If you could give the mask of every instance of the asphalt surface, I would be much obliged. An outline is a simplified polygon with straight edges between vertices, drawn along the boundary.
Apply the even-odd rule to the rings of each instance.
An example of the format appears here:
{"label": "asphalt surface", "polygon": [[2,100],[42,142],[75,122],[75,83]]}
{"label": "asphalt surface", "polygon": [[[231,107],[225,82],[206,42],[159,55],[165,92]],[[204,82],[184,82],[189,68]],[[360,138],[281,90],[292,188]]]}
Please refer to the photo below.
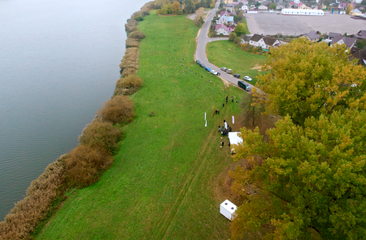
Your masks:
{"label": "asphalt surface", "polygon": [[[197,46],[195,54],[195,60],[199,60],[207,67],[220,73],[219,77],[223,79],[236,86],[238,86],[238,80],[243,80],[234,77],[231,75],[221,70],[220,71],[220,67],[214,65],[208,61],[206,53],[206,44],[212,41],[224,40],[228,40],[228,38],[209,38],[208,35],[210,25],[213,18],[216,12],[218,11],[219,1],[215,4],[215,8],[211,10],[208,14],[202,27],[198,34],[197,39],[196,37],[197,45]],[[255,87],[246,81],[252,88],[254,88]],[[225,66],[220,66],[223,67]]]}

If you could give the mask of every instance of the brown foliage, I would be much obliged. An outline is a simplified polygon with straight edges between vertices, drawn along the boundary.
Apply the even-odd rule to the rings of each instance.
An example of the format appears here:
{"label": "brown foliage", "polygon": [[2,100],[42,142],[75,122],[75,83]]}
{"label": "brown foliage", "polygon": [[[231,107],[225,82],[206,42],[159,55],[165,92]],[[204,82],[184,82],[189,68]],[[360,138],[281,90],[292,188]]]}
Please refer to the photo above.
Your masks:
{"label": "brown foliage", "polygon": [[121,64],[119,65],[122,71],[122,77],[128,76],[128,75],[137,73],[138,65],[138,63],[139,49],[136,47],[132,48],[127,48],[125,52],[125,54],[122,60],[121,59]]}
{"label": "brown foliage", "polygon": [[81,144],[73,150],[69,154],[68,158],[66,158],[65,162],[67,173],[66,180],[69,187],[85,187],[90,185],[96,182],[99,178],[99,173],[103,170],[107,169],[112,163],[112,158],[108,151],[103,151],[102,149],[94,148]]}
{"label": "brown foliage", "polygon": [[130,33],[134,31],[132,30],[137,30],[138,21],[137,21],[132,18],[130,19],[129,19],[127,23],[125,25],[125,29],[127,33]]}
{"label": "brown foliage", "polygon": [[47,166],[43,174],[39,176],[39,178],[33,181],[27,191],[26,197],[18,202],[7,216],[6,216],[4,221],[0,223],[0,239],[24,239],[29,238],[29,234],[34,230],[39,222],[44,219],[54,199],[61,194],[60,187],[64,182],[65,178],[65,154],[54,162]]}
{"label": "brown foliage", "polygon": [[139,47],[140,43],[140,40],[133,38],[128,37],[126,40],[126,48],[137,47]]}
{"label": "brown foliage", "polygon": [[114,94],[117,95],[129,95],[139,90],[139,89],[142,85],[143,81],[139,76],[135,75],[128,75],[127,77],[123,78],[117,80],[116,87]]}
{"label": "brown foliage", "polygon": [[127,36],[130,38],[137,39],[142,39],[146,37],[145,33],[144,33],[140,31],[135,31],[131,33]]}
{"label": "brown foliage", "polygon": [[106,120],[110,121],[114,123],[121,123],[130,122],[135,115],[133,108],[133,102],[129,100],[129,97],[119,95],[114,97],[105,103],[103,108],[100,111],[102,117]]}
{"label": "brown foliage", "polygon": [[118,127],[114,127],[111,122],[106,122],[99,118],[95,118],[92,122],[85,127],[82,133],[79,137],[79,142],[90,147],[95,148],[101,149],[103,151],[108,151],[110,154],[118,150],[118,141],[122,138],[123,132]]}

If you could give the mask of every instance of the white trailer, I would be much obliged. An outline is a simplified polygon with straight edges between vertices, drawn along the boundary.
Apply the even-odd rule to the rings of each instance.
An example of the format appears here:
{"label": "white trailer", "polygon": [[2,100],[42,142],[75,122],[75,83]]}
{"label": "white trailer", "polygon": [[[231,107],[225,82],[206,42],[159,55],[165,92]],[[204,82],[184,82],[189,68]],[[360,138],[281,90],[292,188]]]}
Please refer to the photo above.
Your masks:
{"label": "white trailer", "polygon": [[233,220],[235,216],[235,212],[237,208],[237,206],[229,201],[230,200],[225,200],[224,202],[220,204],[220,213],[226,217],[227,219],[232,220]]}
{"label": "white trailer", "polygon": [[282,9],[281,13],[284,15],[294,15],[311,16],[324,16],[324,12],[323,10],[309,9],[290,9],[286,8],[288,9]]}

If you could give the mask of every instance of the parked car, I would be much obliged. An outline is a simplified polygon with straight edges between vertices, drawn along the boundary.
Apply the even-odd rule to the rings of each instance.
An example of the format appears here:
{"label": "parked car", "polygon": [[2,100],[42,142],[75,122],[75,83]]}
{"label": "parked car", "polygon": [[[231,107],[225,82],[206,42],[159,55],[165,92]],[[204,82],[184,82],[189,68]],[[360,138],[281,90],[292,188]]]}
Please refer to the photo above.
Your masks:
{"label": "parked car", "polygon": [[202,63],[199,65],[203,68],[205,68],[205,65]]}
{"label": "parked car", "polygon": [[238,81],[238,86],[246,91],[250,91],[251,90],[251,86],[247,83],[241,80]]}
{"label": "parked car", "polygon": [[252,79],[248,76],[244,76],[244,80],[248,81],[252,81]]}
{"label": "parked car", "polygon": [[232,75],[236,78],[240,78],[240,76],[241,75],[237,74]]}
{"label": "parked car", "polygon": [[222,67],[221,69],[222,71],[226,71],[228,69],[226,67]]}
{"label": "parked car", "polygon": [[196,60],[196,63],[200,65],[202,63],[198,60]]}
{"label": "parked car", "polygon": [[210,72],[215,75],[217,75],[217,71],[213,70],[210,71]]}
{"label": "parked car", "polygon": [[211,69],[207,67],[205,67],[205,71],[206,69],[209,73],[211,70]]}
{"label": "parked car", "polygon": [[231,69],[227,69],[226,72],[230,74],[232,73],[232,70]]}

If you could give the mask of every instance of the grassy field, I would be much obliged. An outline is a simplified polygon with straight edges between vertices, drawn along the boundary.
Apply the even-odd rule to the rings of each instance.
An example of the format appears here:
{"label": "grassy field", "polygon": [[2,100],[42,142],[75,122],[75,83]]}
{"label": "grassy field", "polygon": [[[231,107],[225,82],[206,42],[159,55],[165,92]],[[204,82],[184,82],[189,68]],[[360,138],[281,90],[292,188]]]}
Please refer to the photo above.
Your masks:
{"label": "grassy field", "polygon": [[232,74],[239,73],[242,80],[245,75],[249,76],[254,80],[250,82],[254,85],[257,80],[258,70],[252,68],[261,64],[266,60],[266,55],[258,55],[254,54],[244,51],[239,48],[232,42],[225,40],[220,41],[216,41],[208,43],[206,51],[208,57],[208,61],[219,67],[224,67],[232,69]]}
{"label": "grassy field", "polygon": [[250,35],[250,33],[247,23],[245,16],[242,20],[243,24],[244,23],[246,27],[246,35]]}
{"label": "grassy field", "polygon": [[[120,145],[120,149],[111,168],[104,174],[99,182],[87,188],[68,192],[68,198],[54,216],[35,238],[40,239],[229,239],[229,221],[219,213],[219,204],[228,197],[219,193],[222,180],[220,176],[232,162],[227,145],[228,141],[227,136],[221,140],[216,128],[226,119],[230,120],[232,115],[240,115],[239,104],[230,102],[225,107],[221,106],[226,96],[235,96],[238,100],[245,93],[236,87],[225,88],[221,80],[194,64],[195,39],[198,29],[186,16],[158,16],[153,12],[139,24],[139,29],[145,33],[146,37],[141,43],[138,75],[144,79],[144,86],[132,98],[135,103],[136,120],[124,128],[125,136]],[[215,108],[220,109],[220,115],[211,116]],[[240,130],[238,120],[233,126],[233,130]],[[220,149],[218,144],[225,140],[225,148]],[[205,127],[204,115],[207,111],[207,127]],[[149,116],[152,111],[156,116]]]}

